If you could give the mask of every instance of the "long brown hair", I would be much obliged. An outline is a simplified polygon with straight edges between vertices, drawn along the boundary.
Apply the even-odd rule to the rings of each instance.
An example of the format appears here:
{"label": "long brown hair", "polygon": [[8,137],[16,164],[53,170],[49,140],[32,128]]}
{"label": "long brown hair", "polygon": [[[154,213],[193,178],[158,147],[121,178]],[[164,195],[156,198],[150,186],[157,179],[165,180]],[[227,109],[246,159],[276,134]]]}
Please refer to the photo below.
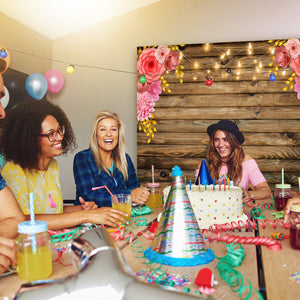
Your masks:
{"label": "long brown hair", "polygon": [[[227,163],[228,171],[227,176],[232,180],[241,180],[242,176],[242,162],[245,156],[242,146],[239,143],[235,135],[229,131],[220,130],[224,132],[230,145],[231,145],[232,151],[230,155]],[[219,179],[219,172],[221,168],[222,163],[221,158],[214,145],[214,140],[215,132],[221,129],[217,129],[211,134],[209,142],[209,147],[207,156],[208,160],[208,164],[207,165],[210,172],[211,176],[217,180]]]}

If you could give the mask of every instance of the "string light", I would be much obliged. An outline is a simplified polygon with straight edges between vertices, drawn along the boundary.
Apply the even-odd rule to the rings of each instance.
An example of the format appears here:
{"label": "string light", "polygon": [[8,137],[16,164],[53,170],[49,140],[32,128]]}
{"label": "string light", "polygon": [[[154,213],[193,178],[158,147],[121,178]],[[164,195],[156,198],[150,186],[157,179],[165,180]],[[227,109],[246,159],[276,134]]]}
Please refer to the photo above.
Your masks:
{"label": "string light", "polygon": [[195,62],[194,65],[195,68],[199,68],[199,66],[198,62]]}

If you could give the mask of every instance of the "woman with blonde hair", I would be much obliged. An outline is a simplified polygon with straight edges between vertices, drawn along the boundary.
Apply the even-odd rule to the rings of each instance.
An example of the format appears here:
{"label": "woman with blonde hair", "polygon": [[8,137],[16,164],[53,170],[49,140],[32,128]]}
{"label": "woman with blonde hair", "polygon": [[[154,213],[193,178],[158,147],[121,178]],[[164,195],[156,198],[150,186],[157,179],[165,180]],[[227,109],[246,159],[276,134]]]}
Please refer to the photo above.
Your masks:
{"label": "woman with blonde hair", "polygon": [[[222,120],[217,123],[211,125],[207,128],[207,132],[210,138],[209,143],[209,147],[207,156],[208,160],[207,166],[213,179],[217,180],[225,173],[230,180],[239,182],[239,186],[244,190],[245,197],[248,199],[256,199],[254,200],[269,198],[271,197],[271,191],[269,186],[259,168],[255,160],[248,154],[244,153],[242,146],[244,141],[244,137],[236,124],[229,120]],[[253,189],[249,190],[249,185],[252,185]],[[200,163],[197,168],[200,169]]]}
{"label": "woman with blonde hair", "polygon": [[98,113],[93,122],[90,143],[90,148],[77,153],[74,158],[73,166],[73,170],[76,186],[76,196],[75,205],[79,205],[79,196],[84,197],[85,201],[94,201],[100,207],[111,206],[111,196],[106,189],[91,190],[94,187],[105,186],[114,194],[131,194],[132,203],[143,204],[148,200],[149,193],[146,188],[141,188],[137,177],[135,169],[130,157],[125,151],[126,148],[124,124],[117,114],[105,111]]}

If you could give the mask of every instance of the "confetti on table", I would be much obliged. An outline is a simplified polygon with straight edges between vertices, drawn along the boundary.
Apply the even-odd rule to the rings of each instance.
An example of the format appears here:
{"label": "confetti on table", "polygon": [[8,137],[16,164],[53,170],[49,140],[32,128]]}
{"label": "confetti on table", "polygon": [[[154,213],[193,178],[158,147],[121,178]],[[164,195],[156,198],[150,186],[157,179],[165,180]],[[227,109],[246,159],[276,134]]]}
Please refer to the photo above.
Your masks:
{"label": "confetti on table", "polygon": [[300,272],[296,272],[298,273],[291,274],[290,279],[291,280],[294,282],[299,283],[300,283]]}

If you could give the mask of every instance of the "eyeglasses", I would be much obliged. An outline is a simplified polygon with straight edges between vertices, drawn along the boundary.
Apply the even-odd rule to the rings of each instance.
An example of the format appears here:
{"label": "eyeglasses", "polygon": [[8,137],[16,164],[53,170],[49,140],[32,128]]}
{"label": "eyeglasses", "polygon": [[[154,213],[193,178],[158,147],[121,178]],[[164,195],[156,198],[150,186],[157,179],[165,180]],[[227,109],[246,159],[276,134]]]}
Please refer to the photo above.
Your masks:
{"label": "eyeglasses", "polygon": [[65,128],[66,127],[63,126],[59,127],[56,131],[54,130],[46,134],[40,134],[38,135],[44,137],[48,137],[48,138],[50,142],[54,142],[57,138],[58,134],[62,137],[64,136],[65,132]]}

